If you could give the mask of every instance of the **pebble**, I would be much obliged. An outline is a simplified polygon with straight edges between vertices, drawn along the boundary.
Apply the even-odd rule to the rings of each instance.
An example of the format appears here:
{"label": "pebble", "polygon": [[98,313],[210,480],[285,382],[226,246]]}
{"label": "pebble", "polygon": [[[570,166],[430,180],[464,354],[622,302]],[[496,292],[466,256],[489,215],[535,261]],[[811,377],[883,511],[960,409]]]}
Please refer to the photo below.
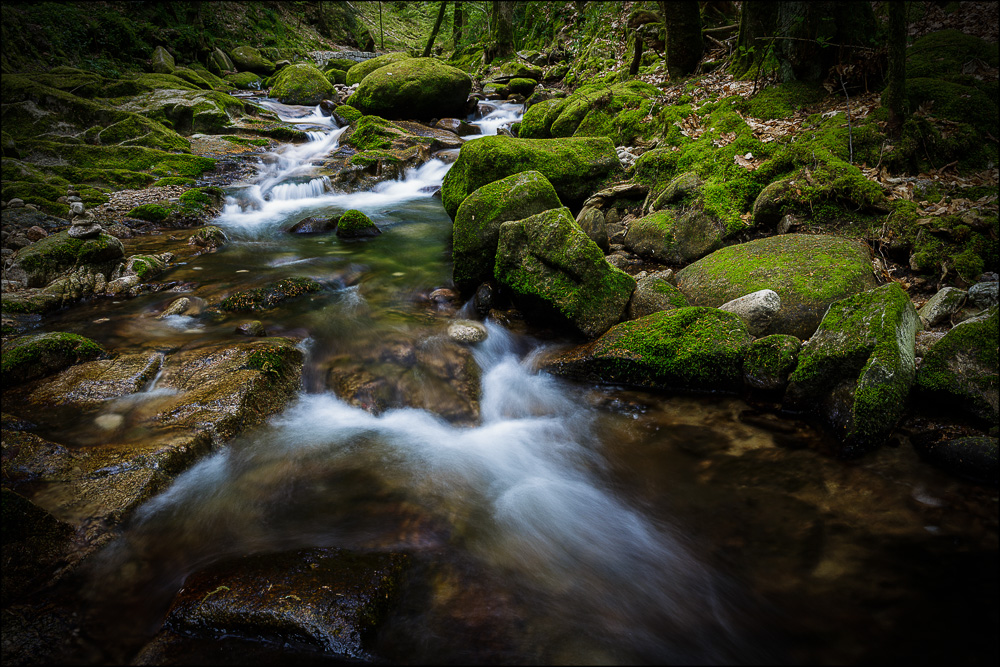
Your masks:
{"label": "pebble", "polygon": [[457,320],[449,324],[447,331],[449,337],[456,342],[460,343],[469,344],[479,343],[486,339],[487,335],[487,330],[481,323],[470,320]]}
{"label": "pebble", "polygon": [[145,204],[150,204],[179,197],[189,188],[182,186],[161,186],[138,190],[123,190],[109,193],[109,202],[89,209],[96,220],[103,221],[119,220],[135,207]]}

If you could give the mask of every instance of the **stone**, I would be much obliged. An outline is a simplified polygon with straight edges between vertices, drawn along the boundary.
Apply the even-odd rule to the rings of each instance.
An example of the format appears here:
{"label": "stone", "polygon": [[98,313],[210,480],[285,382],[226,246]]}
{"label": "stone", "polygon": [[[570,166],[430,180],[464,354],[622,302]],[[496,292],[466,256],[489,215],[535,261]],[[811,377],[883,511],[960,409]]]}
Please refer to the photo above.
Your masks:
{"label": "stone", "polygon": [[610,245],[604,213],[598,208],[585,206],[577,217],[576,221],[581,228],[601,249],[605,253],[609,252]]}
{"label": "stone", "polygon": [[275,77],[269,94],[285,104],[290,104],[311,106],[318,105],[322,100],[331,96],[334,91],[333,86],[324,74],[317,68],[308,64],[300,63],[283,68]]}
{"label": "stone", "polygon": [[506,222],[501,225],[494,273],[497,281],[510,288],[525,309],[543,317],[554,314],[568,322],[589,338],[596,337],[621,320],[635,286],[635,279],[606,262],[603,252],[578,226],[566,207],[546,211],[522,220]]}
{"label": "stone", "polygon": [[559,199],[550,182],[538,171],[524,171],[484,185],[464,200],[456,213],[452,231],[453,274],[456,285],[465,292],[471,292],[481,283],[493,278],[496,254],[501,225],[505,222],[523,219],[544,211],[562,207]]}
{"label": "stone", "polygon": [[180,297],[169,304],[157,317],[157,319],[161,319],[175,315],[183,315],[191,305],[191,300],[187,297]]}
{"label": "stone", "polygon": [[321,290],[321,285],[315,281],[305,277],[293,277],[271,282],[262,287],[236,291],[221,300],[218,307],[223,311],[230,312],[260,312],[269,310],[288,300],[300,297],[308,293],[315,292]]}
{"label": "stone", "polygon": [[665,389],[686,389],[736,391],[743,385],[742,369],[745,352],[752,339],[744,324],[737,316],[714,308],[685,307],[654,313],[645,317],[618,324],[596,340],[565,352],[554,353],[542,359],[540,367],[551,373],[582,381]]}
{"label": "stone", "polygon": [[994,427],[1000,417],[1000,382],[998,378],[998,306],[993,306],[985,318],[961,323],[953,328],[925,354],[916,379],[917,396],[926,403],[939,407],[946,407]]}
{"label": "stone", "polygon": [[976,307],[984,310],[992,307],[998,305],[998,287],[1000,284],[996,280],[989,282],[979,282],[971,286],[968,291],[968,300]]}
{"label": "stone", "polygon": [[26,230],[25,234],[29,240],[33,242],[37,241],[49,235],[44,229],[36,225],[35,225]]}
{"label": "stone", "polygon": [[768,329],[772,320],[781,308],[780,298],[774,290],[766,289],[745,295],[721,305],[718,309],[737,314],[747,325],[748,329],[752,335],[759,336]]}
{"label": "stone", "polygon": [[188,239],[188,245],[192,245],[205,248],[212,249],[220,247],[228,242],[228,237],[222,229],[214,225],[206,225],[193,233]]}
{"label": "stone", "polygon": [[307,217],[294,224],[287,233],[303,235],[328,233],[336,229],[337,223],[335,219],[327,218]]}
{"label": "stone", "polygon": [[239,46],[230,51],[231,61],[236,69],[240,71],[249,71],[262,76],[269,76],[275,73],[275,66],[273,62],[265,58],[257,48],[246,46]]}
{"label": "stone", "polygon": [[257,320],[247,322],[243,322],[236,327],[236,332],[242,335],[253,337],[263,337],[268,335],[265,328],[261,321]]}
{"label": "stone", "polygon": [[365,214],[356,210],[349,210],[340,216],[337,225],[336,234],[338,238],[349,239],[356,239],[376,236],[382,233],[375,223]]}
{"label": "stone", "polygon": [[79,223],[76,220],[67,231],[68,236],[77,239],[92,239],[101,236],[103,230],[101,225],[95,221],[91,221],[87,222]]}
{"label": "stone", "polygon": [[841,443],[840,455],[856,456],[876,448],[886,439],[904,410],[915,375],[915,335],[920,326],[919,316],[905,292],[895,282],[833,303],[814,334],[801,349],[798,366],[790,376],[785,405],[794,410],[819,412],[832,428]]}
{"label": "stone", "polygon": [[998,464],[998,452],[1000,452],[1000,442],[996,437],[980,436],[968,436],[937,442],[923,442],[919,439],[914,439],[914,446],[924,459],[941,468],[959,476],[996,486],[1000,480],[1000,464]]}
{"label": "stone", "polygon": [[685,264],[696,260],[721,247],[725,229],[719,220],[703,212],[692,210],[684,213],[678,218],[672,211],[665,210],[656,212],[630,222],[623,243],[628,249],[636,254],[670,264]]}
{"label": "stone", "polygon": [[217,47],[212,50],[208,58],[207,66],[210,72],[218,76],[222,76],[236,69],[234,64],[230,57]]}
{"label": "stone", "polygon": [[394,52],[385,54],[360,62],[347,70],[347,77],[346,82],[348,86],[352,86],[356,84],[360,84],[368,74],[387,65],[395,64],[403,60],[413,58],[408,53],[402,52]]}
{"label": "stone", "polygon": [[764,334],[783,333],[806,339],[812,335],[831,303],[872,288],[877,284],[871,266],[871,255],[865,246],[849,239],[820,235],[786,234],[722,248],[678,271],[676,283],[692,305],[716,307],[741,296],[764,289],[771,289],[779,295],[782,307]]}
{"label": "stone", "polygon": [[487,331],[484,325],[478,322],[470,320],[457,320],[450,323],[447,329],[447,333],[450,339],[458,343],[465,344],[473,344],[481,342],[487,338]]}
{"label": "stone", "polygon": [[643,210],[645,214],[659,210],[669,205],[683,204],[692,199],[698,194],[703,182],[696,172],[685,172],[672,179],[660,190],[655,188],[650,190],[644,203]]}
{"label": "stone", "polygon": [[743,366],[743,377],[745,385],[752,389],[770,392],[777,392],[785,389],[790,374],[796,368],[802,343],[797,337],[781,334],[776,334],[753,340],[747,349]]}
{"label": "stone", "polygon": [[433,127],[452,132],[462,137],[481,134],[480,128],[465,121],[455,118],[441,118]]}
{"label": "stone", "polygon": [[156,73],[167,74],[172,74],[176,67],[174,57],[162,46],[157,46],[154,50],[151,59],[151,71]]}
{"label": "stone", "polygon": [[21,199],[16,197],[11,199],[7,202],[7,207],[12,208],[19,208],[25,206],[25,202]]}
{"label": "stone", "polygon": [[629,303],[627,313],[627,319],[631,320],[641,318],[656,312],[689,306],[686,299],[679,289],[671,283],[674,274],[670,269],[642,277],[638,281]]}
{"label": "stone", "polygon": [[427,120],[444,116],[462,116],[472,85],[469,75],[434,58],[408,58],[384,66],[366,75],[353,95],[349,98],[348,103],[366,114],[372,114],[389,119],[410,119]]}
{"label": "stone", "polygon": [[920,308],[918,312],[926,327],[935,327],[960,309],[965,302],[967,294],[965,291],[952,287],[945,287],[939,291]]}
{"label": "stone", "polygon": [[96,358],[107,353],[100,345],[91,339],[72,333],[53,332],[21,337],[2,343],[2,369],[5,387],[22,383],[57,372],[72,365]]}

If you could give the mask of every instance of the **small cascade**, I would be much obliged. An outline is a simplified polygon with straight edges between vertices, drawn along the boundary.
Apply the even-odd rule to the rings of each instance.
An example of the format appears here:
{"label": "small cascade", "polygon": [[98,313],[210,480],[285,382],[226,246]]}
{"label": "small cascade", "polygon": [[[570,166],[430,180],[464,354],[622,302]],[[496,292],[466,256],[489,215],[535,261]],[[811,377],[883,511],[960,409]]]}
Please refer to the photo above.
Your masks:
{"label": "small cascade", "polygon": [[519,121],[524,114],[524,104],[504,102],[502,103],[481,103],[485,106],[490,106],[494,109],[480,118],[468,122],[481,128],[481,134],[468,136],[465,140],[471,140],[487,136],[495,136],[499,127]]}

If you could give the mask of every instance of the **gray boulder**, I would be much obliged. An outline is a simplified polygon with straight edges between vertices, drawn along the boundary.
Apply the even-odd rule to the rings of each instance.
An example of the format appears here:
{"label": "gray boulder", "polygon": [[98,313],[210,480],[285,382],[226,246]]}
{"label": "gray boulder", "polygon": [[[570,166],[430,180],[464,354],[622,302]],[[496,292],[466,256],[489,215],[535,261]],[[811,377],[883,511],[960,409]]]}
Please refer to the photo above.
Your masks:
{"label": "gray boulder", "polygon": [[684,264],[696,260],[721,247],[725,228],[718,219],[699,211],[689,211],[677,217],[673,211],[665,210],[652,213],[630,223],[624,239],[624,245],[633,253],[669,264]]}
{"label": "gray boulder", "polygon": [[162,46],[157,46],[153,52],[151,60],[151,71],[155,73],[168,74],[172,74],[176,67],[174,57]]}
{"label": "gray boulder", "polygon": [[631,320],[641,318],[656,312],[689,306],[686,299],[677,287],[670,282],[673,275],[673,271],[667,270],[642,277],[637,282],[636,287],[629,302],[627,313],[627,319]]}
{"label": "gray boulder", "polygon": [[771,322],[781,308],[781,301],[777,293],[769,289],[765,289],[745,295],[721,305],[719,309],[736,314],[746,323],[751,334],[755,336],[761,336],[769,327]]}
{"label": "gray boulder", "polygon": [[945,287],[939,291],[920,308],[918,312],[925,326],[930,327],[936,326],[959,310],[965,302],[967,294],[965,291],[952,287]]}

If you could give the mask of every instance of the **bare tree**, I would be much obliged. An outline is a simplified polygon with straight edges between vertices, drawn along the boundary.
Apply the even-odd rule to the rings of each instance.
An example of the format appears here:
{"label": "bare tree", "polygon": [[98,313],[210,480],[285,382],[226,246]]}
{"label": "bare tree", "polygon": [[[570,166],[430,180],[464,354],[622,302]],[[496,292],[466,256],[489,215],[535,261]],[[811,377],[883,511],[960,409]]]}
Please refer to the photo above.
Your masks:
{"label": "bare tree", "polygon": [[440,3],[439,12],[434,25],[423,54],[423,57],[429,57],[435,40],[437,36],[444,18],[447,6],[447,0],[442,0]]}
{"label": "bare tree", "polygon": [[671,77],[685,76],[692,73],[696,69],[704,50],[701,28],[700,8],[697,0],[686,0],[682,2],[670,2],[659,0],[660,7],[666,30],[666,52],[667,70]]}

